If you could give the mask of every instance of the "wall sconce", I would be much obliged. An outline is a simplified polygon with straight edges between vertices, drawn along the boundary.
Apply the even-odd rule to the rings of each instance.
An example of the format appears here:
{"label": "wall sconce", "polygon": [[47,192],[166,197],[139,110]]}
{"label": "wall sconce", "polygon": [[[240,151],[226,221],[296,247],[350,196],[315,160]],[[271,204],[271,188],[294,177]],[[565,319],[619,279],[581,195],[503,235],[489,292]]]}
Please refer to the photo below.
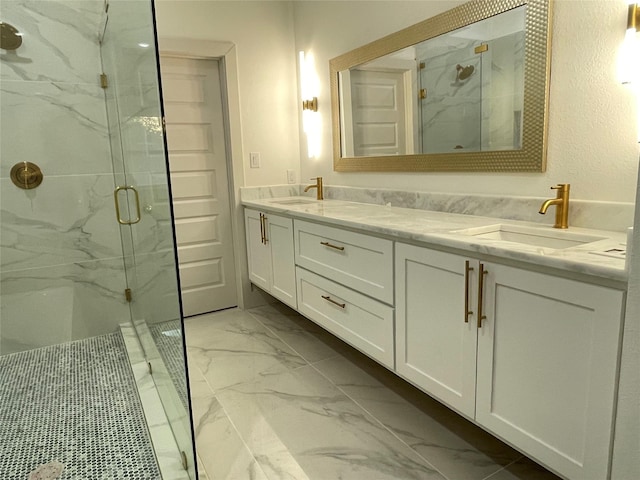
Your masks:
{"label": "wall sconce", "polygon": [[634,3],[630,3],[628,7],[628,14],[627,29],[634,29],[636,33],[640,31],[640,4]]}
{"label": "wall sconce", "polygon": [[306,135],[308,155],[309,158],[316,158],[320,155],[321,135],[321,119],[318,113],[318,104],[319,82],[315,69],[313,56],[302,51],[299,53],[300,71],[300,83],[302,106],[303,111],[302,116],[303,130]]}
{"label": "wall sconce", "polygon": [[636,97],[638,109],[638,141],[640,144],[640,40],[637,38],[640,31],[640,4],[633,0],[629,2],[628,8],[627,25],[624,40],[620,49],[618,67],[620,82],[627,85],[634,91]]}
{"label": "wall sconce", "polygon": [[317,97],[313,97],[313,99],[311,100],[303,100],[302,105],[303,103],[303,110],[310,110],[314,112],[318,112],[318,101]]}
{"label": "wall sconce", "polygon": [[620,63],[620,82],[626,84],[640,82],[640,50],[637,35],[640,30],[640,5],[636,3],[629,3],[628,8],[627,27],[624,40],[621,48]]}

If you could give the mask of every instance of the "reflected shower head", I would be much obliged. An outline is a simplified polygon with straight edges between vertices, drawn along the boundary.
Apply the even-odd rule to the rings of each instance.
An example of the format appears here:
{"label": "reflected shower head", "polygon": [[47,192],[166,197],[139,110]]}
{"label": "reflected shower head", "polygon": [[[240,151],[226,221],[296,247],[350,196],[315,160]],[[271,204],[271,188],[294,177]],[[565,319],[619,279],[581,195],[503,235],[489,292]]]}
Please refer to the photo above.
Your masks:
{"label": "reflected shower head", "polygon": [[456,80],[465,80],[470,77],[473,73],[475,69],[475,67],[471,65],[469,65],[465,67],[462,67],[459,63],[456,67],[457,73]]}
{"label": "reflected shower head", "polygon": [[16,28],[9,24],[4,22],[0,22],[0,49],[9,50],[15,50],[21,46],[22,42],[22,37],[20,33]]}

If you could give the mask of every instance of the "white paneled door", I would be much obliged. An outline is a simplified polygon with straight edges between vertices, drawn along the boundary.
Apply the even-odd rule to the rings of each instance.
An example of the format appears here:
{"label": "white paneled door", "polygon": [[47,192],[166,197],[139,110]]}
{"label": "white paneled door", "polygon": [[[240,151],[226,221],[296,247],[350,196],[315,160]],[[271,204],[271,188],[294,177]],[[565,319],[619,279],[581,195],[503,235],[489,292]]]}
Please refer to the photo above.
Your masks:
{"label": "white paneled door", "polygon": [[190,316],[236,306],[237,297],[226,158],[219,69],[217,60],[204,60],[162,56],[161,65],[163,92],[177,243],[184,315]]}

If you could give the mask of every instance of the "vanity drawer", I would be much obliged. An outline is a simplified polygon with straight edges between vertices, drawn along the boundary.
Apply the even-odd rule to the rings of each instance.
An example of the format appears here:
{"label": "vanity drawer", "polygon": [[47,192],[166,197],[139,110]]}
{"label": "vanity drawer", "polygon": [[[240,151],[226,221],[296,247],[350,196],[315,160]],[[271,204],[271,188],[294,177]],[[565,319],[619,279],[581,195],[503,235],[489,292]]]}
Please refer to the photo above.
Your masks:
{"label": "vanity drawer", "polygon": [[324,328],[390,369],[394,370],[394,311],[391,307],[301,268],[296,266],[298,302],[298,311]]}
{"label": "vanity drawer", "polygon": [[393,243],[388,240],[326,226],[294,220],[295,254],[296,264],[391,305],[393,301]]}

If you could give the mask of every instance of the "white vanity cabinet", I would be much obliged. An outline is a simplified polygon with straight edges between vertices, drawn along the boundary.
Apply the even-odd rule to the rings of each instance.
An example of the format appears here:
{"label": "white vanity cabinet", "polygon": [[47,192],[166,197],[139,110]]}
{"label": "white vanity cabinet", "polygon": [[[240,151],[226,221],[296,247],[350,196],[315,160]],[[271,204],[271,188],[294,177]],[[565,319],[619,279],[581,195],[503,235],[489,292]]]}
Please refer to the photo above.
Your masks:
{"label": "white vanity cabinet", "polygon": [[623,291],[419,247],[396,243],[396,368],[399,374],[545,465],[570,479],[607,479],[608,471],[623,302]]}
{"label": "white vanity cabinet", "polygon": [[293,235],[293,220],[287,217],[266,213],[251,209],[245,209],[245,221],[249,275],[250,281],[284,303],[296,309],[297,303]]}
{"label": "white vanity cabinet", "polygon": [[297,267],[298,311],[337,336],[390,369],[394,370],[393,247],[393,241],[364,234],[295,219],[295,255]]}

